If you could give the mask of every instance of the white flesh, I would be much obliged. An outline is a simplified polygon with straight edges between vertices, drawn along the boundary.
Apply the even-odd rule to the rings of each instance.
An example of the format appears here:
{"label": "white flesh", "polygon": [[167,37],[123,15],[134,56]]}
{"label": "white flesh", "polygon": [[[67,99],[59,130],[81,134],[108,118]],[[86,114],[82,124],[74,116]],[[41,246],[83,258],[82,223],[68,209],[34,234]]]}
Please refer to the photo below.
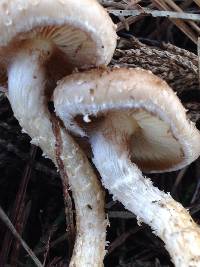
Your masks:
{"label": "white flesh", "polygon": [[134,125],[126,127],[125,120],[120,121],[119,116],[114,119],[109,119],[107,124],[101,126],[101,130],[95,130],[91,135],[90,139],[94,156],[93,160],[102,178],[104,186],[113,194],[114,199],[119,200],[125,207],[136,215],[139,221],[146,223],[153,229],[154,233],[164,241],[166,248],[170,255],[176,267],[200,267],[200,228],[194,222],[189,214],[183,206],[172,198],[169,193],[167,194],[155,187],[150,180],[142,175],[142,173],[135,164],[133,164],[129,158],[127,140],[130,135],[133,134],[136,129]]}
{"label": "white flesh", "polygon": [[[63,144],[63,152],[61,156],[68,176],[76,209],[76,221],[77,233],[75,245],[70,265],[72,267],[99,267],[103,266],[103,260],[105,253],[106,223],[104,209],[104,195],[100,185],[85,155],[71,137],[62,128],[61,133]],[[44,70],[41,64],[41,58],[49,48],[48,45],[44,49],[43,54],[34,49],[31,51],[18,52],[9,67],[8,72],[8,83],[9,91],[8,96],[14,113],[24,131],[28,133],[32,139],[32,143],[40,146],[46,156],[51,159],[56,166],[55,149],[55,138],[53,133],[49,115],[45,101],[44,90],[45,85]]]}

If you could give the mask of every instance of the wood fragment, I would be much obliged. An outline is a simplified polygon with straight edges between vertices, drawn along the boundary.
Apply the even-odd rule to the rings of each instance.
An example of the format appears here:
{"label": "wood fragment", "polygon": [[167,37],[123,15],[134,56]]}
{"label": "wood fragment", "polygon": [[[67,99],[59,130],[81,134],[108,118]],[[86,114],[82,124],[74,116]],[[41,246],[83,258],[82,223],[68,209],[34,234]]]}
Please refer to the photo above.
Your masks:
{"label": "wood fragment", "polygon": [[125,232],[114,240],[109,246],[108,248],[108,252],[107,255],[111,254],[113,252],[127,240],[127,238],[128,238],[132,235],[144,229],[146,227],[144,226],[137,226],[131,230],[127,232]]}
{"label": "wood fragment", "polygon": [[[184,13],[184,12],[181,7],[180,7],[172,0],[164,0],[165,3],[173,10],[177,12],[180,12],[181,14]],[[194,22],[195,21],[197,21],[199,20],[197,19],[198,20],[192,19],[192,17],[193,17],[191,13],[188,13],[189,16],[188,17],[189,20],[188,23],[197,33],[199,36],[200,32],[200,29],[198,25]],[[198,15],[200,14],[196,14],[194,15]],[[190,19],[190,15],[191,17],[191,21]],[[194,20],[193,22],[192,20],[193,20]]]}
{"label": "wood fragment", "polygon": [[0,218],[6,225],[10,230],[17,240],[21,243],[22,247],[23,247],[34,262],[35,263],[37,267],[43,267],[43,266],[39,260],[38,259],[33,252],[26,243],[21,237],[18,233],[10,220],[6,214],[0,206]]}
{"label": "wood fragment", "polygon": [[[26,211],[26,203],[25,201],[27,188],[32,174],[33,164],[33,163],[35,159],[38,148],[32,144],[30,152],[30,159],[26,165],[19,188],[16,198],[13,211],[13,218],[12,220],[17,231],[21,236],[23,232],[24,225],[26,222],[26,215],[25,217]],[[13,245],[11,255],[10,253],[11,264],[13,267],[17,266],[17,260],[19,255],[20,249],[20,242],[16,241],[15,241]]]}
{"label": "wood fragment", "polygon": [[198,59],[198,72],[199,86],[199,90],[200,88],[200,38],[198,37],[197,49]]}
{"label": "wood fragment", "polygon": [[141,15],[145,16],[146,15],[150,15],[156,18],[157,17],[164,17],[173,19],[192,20],[196,21],[200,21],[200,15],[198,14],[182,12],[166,11],[160,10],[162,11],[156,10],[151,10],[147,8],[143,8],[142,10],[124,10],[108,9],[108,12],[116,16],[136,16]]}
{"label": "wood fragment", "polygon": [[63,192],[65,208],[65,212],[67,220],[68,244],[70,252],[70,255],[72,255],[75,239],[76,233],[74,223],[73,206],[71,197],[69,193],[69,187],[68,176],[65,170],[65,167],[62,159],[61,158],[62,153],[63,149],[62,140],[60,129],[60,123],[58,119],[54,114],[51,114],[52,129],[56,140],[55,147],[56,162],[57,162],[59,172],[61,177],[63,188]]}
{"label": "wood fragment", "polygon": [[[183,21],[179,19],[171,19],[173,18],[169,19],[172,21],[174,25],[175,25],[184,33],[196,44],[197,44],[197,34],[195,34],[191,28]],[[162,0],[151,0],[155,7],[156,7],[161,10],[166,10],[168,11],[172,9]]]}
{"label": "wood fragment", "polygon": [[[156,47],[151,47],[139,42],[136,38],[132,37],[124,42],[122,37],[118,45],[121,49],[116,49],[111,65],[114,66],[114,65],[128,67],[140,67],[145,69],[150,70],[156,75],[167,81],[170,86],[180,95],[183,91],[190,90],[195,90],[199,88],[198,75],[198,59],[196,55],[190,52],[181,49],[171,45],[167,45],[163,44],[164,48],[169,48],[169,50]],[[127,45],[129,47],[126,49]]]}
{"label": "wood fragment", "polygon": [[184,177],[187,170],[188,170],[189,166],[187,166],[185,167],[179,171],[179,172],[175,180],[172,191],[171,190],[171,195],[177,199],[177,196],[175,195],[177,191],[177,188],[181,181]]}
{"label": "wood fragment", "polygon": [[196,4],[200,7],[200,0],[193,0]]}

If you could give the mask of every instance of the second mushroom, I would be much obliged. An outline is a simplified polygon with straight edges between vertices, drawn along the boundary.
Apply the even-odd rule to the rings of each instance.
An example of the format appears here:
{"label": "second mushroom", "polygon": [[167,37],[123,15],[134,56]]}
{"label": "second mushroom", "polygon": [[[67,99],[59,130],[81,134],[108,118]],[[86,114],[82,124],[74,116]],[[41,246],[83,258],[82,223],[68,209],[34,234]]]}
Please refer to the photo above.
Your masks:
{"label": "second mushroom", "polygon": [[107,70],[94,70],[83,73],[75,73],[63,79],[59,84],[54,94],[55,107],[57,115],[62,119],[67,129],[79,136],[86,136],[91,144],[93,155],[93,160],[102,178],[104,186],[113,194],[114,198],[120,201],[129,210],[136,214],[140,220],[151,226],[155,234],[163,240],[175,266],[179,267],[200,266],[200,229],[194,222],[188,212],[168,194],[164,193],[154,186],[148,178],[144,177],[140,169],[146,172],[160,172],[177,170],[195,160],[200,154],[200,133],[193,124],[187,120],[185,110],[177,97],[172,90],[166,83],[149,72],[141,69],[119,69]]}

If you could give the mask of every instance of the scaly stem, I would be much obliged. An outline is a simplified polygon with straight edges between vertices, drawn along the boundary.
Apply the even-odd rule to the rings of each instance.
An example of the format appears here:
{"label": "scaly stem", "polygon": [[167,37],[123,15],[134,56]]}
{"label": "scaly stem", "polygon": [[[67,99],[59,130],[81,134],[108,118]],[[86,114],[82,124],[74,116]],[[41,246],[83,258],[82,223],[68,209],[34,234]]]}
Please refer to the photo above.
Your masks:
{"label": "scaly stem", "polygon": [[103,180],[103,183],[108,190],[113,194],[114,198],[120,201],[125,207],[136,215],[138,219],[149,225],[153,229],[154,233],[164,241],[166,248],[170,255],[175,266],[180,267],[187,267],[191,266],[196,267],[200,266],[200,228],[196,225],[187,211],[168,194],[165,193],[156,188],[149,179],[144,177],[136,165],[131,162],[128,155],[128,151],[125,151],[125,147],[119,135],[118,142],[109,139],[100,131],[92,134],[90,139],[94,156],[93,160]]}
{"label": "scaly stem", "polygon": [[[63,151],[61,157],[64,163],[65,169],[67,173],[72,191],[76,209],[76,217],[77,233],[75,245],[70,266],[83,267],[88,266],[99,267],[103,266],[103,260],[105,253],[106,223],[104,209],[104,195],[100,185],[85,155],[71,137],[62,128],[61,133],[63,144]],[[55,150],[55,138],[53,132],[49,114],[46,105],[44,92],[45,84],[45,71],[42,65],[45,59],[41,57],[48,51],[49,47],[43,46],[44,51],[40,54],[39,47],[33,48],[18,52],[9,67],[8,72],[8,84],[9,90],[8,95],[14,113],[24,131],[30,135],[33,143],[41,147],[43,151],[56,165]]]}

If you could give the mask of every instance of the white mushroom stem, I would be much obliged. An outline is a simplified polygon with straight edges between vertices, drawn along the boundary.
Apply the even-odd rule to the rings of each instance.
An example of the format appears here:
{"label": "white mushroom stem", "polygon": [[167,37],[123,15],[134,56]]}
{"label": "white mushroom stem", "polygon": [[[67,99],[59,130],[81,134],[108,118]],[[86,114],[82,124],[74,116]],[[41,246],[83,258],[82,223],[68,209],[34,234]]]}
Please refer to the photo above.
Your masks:
{"label": "white mushroom stem", "polygon": [[[68,176],[76,208],[76,219],[77,233],[75,245],[70,265],[72,267],[83,267],[87,266],[99,267],[103,266],[103,260],[105,253],[106,223],[104,209],[104,195],[100,185],[86,157],[79,147],[67,133],[63,128],[61,134],[63,142],[63,151],[61,156]],[[52,126],[50,120],[50,115],[47,108],[45,100],[45,72],[43,64],[51,51],[51,44],[39,42],[40,45],[32,46],[25,50],[18,51],[10,64],[8,70],[8,86],[9,90],[8,95],[14,113],[24,131],[30,135],[33,143],[41,147],[46,156],[54,161],[56,166],[55,149],[55,138],[52,130]]]}
{"label": "white mushroom stem", "polygon": [[135,127],[125,129],[125,126],[118,118],[113,121],[110,116],[105,125],[101,124],[101,128],[90,133],[90,139],[94,156],[93,160],[103,180],[103,184],[113,195],[114,199],[119,200],[125,207],[136,215],[138,220],[150,225],[155,234],[163,240],[175,266],[180,267],[196,267],[200,266],[200,228],[194,222],[189,214],[182,205],[176,202],[170,195],[163,192],[156,188],[149,179],[144,177],[136,165],[132,163],[129,157],[128,144],[129,137],[134,134]]}

